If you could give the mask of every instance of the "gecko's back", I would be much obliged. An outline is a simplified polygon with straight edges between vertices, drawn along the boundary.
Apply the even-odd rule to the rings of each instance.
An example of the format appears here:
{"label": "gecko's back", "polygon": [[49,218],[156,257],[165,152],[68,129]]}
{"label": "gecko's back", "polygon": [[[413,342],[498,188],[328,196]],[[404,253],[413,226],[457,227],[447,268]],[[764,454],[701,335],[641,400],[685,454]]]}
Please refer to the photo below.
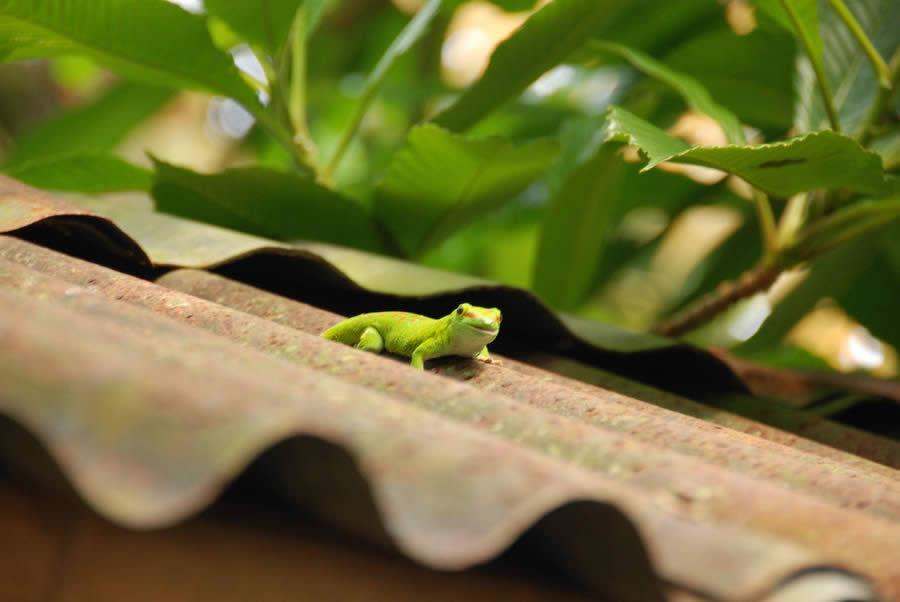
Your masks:
{"label": "gecko's back", "polygon": [[372,327],[383,337],[386,351],[392,353],[410,356],[423,340],[432,336],[439,330],[440,321],[413,313],[393,311],[362,314],[348,319],[322,333],[323,338],[351,345],[356,345],[366,328]]}

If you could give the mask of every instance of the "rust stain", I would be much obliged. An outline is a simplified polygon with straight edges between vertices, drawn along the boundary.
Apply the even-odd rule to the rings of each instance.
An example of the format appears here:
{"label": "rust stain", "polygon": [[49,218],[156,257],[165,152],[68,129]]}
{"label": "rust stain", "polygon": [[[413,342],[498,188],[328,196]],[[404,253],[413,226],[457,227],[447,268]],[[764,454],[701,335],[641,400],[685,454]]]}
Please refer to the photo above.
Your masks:
{"label": "rust stain", "polygon": [[68,201],[33,188],[16,180],[0,174],[0,232],[7,232],[19,229],[56,215],[93,215],[89,212]]}

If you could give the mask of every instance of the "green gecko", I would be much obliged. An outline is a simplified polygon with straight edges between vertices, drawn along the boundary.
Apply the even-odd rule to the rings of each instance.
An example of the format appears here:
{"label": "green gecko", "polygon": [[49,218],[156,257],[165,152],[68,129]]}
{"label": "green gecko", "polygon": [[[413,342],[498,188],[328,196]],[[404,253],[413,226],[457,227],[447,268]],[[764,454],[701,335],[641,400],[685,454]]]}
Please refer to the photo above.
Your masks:
{"label": "green gecko", "polygon": [[391,353],[411,357],[411,367],[424,370],[424,360],[450,355],[470,357],[491,363],[500,363],[490,358],[486,345],[492,342],[498,334],[502,316],[499,309],[478,307],[464,302],[450,314],[438,319],[405,312],[381,312],[362,314],[348,319],[325,331],[321,336],[327,339],[355,346],[361,350],[379,353],[384,349]]}

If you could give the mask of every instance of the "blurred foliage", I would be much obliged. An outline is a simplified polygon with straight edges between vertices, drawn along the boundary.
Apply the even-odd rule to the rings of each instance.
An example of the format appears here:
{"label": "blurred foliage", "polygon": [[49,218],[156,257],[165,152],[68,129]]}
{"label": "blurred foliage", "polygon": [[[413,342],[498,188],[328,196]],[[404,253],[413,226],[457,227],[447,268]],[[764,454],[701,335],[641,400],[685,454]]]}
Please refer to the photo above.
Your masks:
{"label": "blurred foliage", "polygon": [[[690,312],[710,311],[694,341],[723,344],[778,365],[809,365],[809,358],[783,345],[793,327],[825,299],[838,305],[883,342],[900,346],[900,332],[889,305],[900,287],[900,230],[891,225],[900,215],[898,85],[900,66],[900,3],[885,0],[767,0],[580,0],[467,2],[463,0],[274,0],[260,5],[234,0],[207,0],[200,15],[157,0],[0,0],[0,89],[22,91],[0,105],[0,169],[40,188],[91,193],[138,189],[152,194],[158,210],[281,240],[315,239],[393,255],[532,289],[553,307],[648,330]],[[208,143],[223,145],[216,173],[199,173],[200,162],[181,165],[163,148],[139,167],[124,161],[123,145],[148,123],[172,112],[183,90],[198,90],[234,100],[211,99],[206,119]],[[798,267],[807,275],[771,289],[759,319],[747,318],[776,275]],[[475,82],[460,92],[444,74],[451,69],[474,68]],[[43,57],[52,60],[40,77],[22,77],[40,63],[18,61]],[[733,335],[735,322],[756,319],[759,331]],[[52,100],[27,113],[36,89]],[[713,313],[708,299],[735,293]]]}

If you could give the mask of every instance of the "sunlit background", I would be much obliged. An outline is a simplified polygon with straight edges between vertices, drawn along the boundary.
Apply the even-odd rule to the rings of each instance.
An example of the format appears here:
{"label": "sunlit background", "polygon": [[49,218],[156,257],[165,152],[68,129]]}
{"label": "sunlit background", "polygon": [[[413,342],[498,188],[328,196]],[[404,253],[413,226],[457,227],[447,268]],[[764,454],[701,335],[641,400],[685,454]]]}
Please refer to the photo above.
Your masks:
{"label": "sunlit background", "polygon": [[[612,238],[624,244],[640,245],[663,235],[650,255],[626,263],[578,309],[580,314],[636,329],[648,329],[717,246],[742,227],[746,213],[740,205],[712,203],[694,206],[673,217],[662,209],[640,208],[628,212]],[[135,164],[149,166],[148,153],[205,173],[253,163],[283,167],[289,160],[284,151],[255,131],[253,117],[234,101],[195,93],[178,93],[121,144],[117,153]],[[541,210],[547,196],[547,184],[540,181],[496,214],[464,230],[421,258],[426,265],[471,273],[511,285],[529,287],[538,238]],[[115,77],[86,59],[62,59],[1,66],[0,81],[5,88],[19,89],[22,107],[8,100],[0,104],[6,123],[0,131],[0,149],[8,151],[25,131],[39,127],[57,112],[87,103],[115,82]],[[475,1],[461,3],[451,15],[439,52],[442,87],[429,92],[417,121],[445,107],[454,93],[476,81],[487,67],[492,51],[548,0],[538,1],[531,11],[507,13],[491,3]],[[533,118],[527,107],[559,108],[589,117],[597,117],[618,94],[621,85],[636,76],[622,67],[593,67],[583,64],[559,65],[534,82],[519,100],[520,112],[513,111],[476,127],[472,134],[485,135]],[[840,371],[863,370],[882,377],[897,376],[897,351],[873,336],[830,300],[825,300],[794,327],[787,340]],[[355,140],[335,180],[345,194],[358,195],[366,179],[384,168],[373,149],[396,147],[412,123],[407,113],[410,91],[389,83],[363,121],[361,132],[372,136],[367,145]],[[762,325],[774,305],[805,277],[802,269],[783,275],[767,294],[759,294],[736,305],[718,325],[692,333],[691,339],[701,344],[727,345],[747,339]],[[310,127],[323,153],[332,149],[365,79],[365,69],[343,74],[327,92],[310,91],[328,100],[318,106]],[[230,51],[237,66],[258,89],[260,99],[266,102],[266,73],[248,46],[230,43],[231,34],[224,25],[212,23],[211,32],[217,43]],[[727,139],[715,121],[689,110],[676,119],[669,132],[693,144],[723,145]],[[383,49],[405,21],[421,7],[422,0],[392,0],[397,10],[383,18],[383,35],[375,33],[370,41],[373,54]],[[744,0],[721,2],[731,28],[741,36],[754,29],[753,8]],[[313,40],[320,55],[310,57],[312,72],[340,59],[340,33],[331,39]],[[714,169],[664,164],[659,167],[709,185],[727,177]],[[739,197],[749,199],[748,185],[732,176],[726,185]],[[194,13],[203,13],[202,0],[177,0],[177,4]],[[626,159],[639,161],[636,149],[624,149]],[[759,131],[747,130],[748,140],[762,142]],[[371,68],[372,60],[362,59],[358,66]],[[338,31],[341,23],[325,23]],[[416,65],[400,65],[398,69],[414,69]]]}

